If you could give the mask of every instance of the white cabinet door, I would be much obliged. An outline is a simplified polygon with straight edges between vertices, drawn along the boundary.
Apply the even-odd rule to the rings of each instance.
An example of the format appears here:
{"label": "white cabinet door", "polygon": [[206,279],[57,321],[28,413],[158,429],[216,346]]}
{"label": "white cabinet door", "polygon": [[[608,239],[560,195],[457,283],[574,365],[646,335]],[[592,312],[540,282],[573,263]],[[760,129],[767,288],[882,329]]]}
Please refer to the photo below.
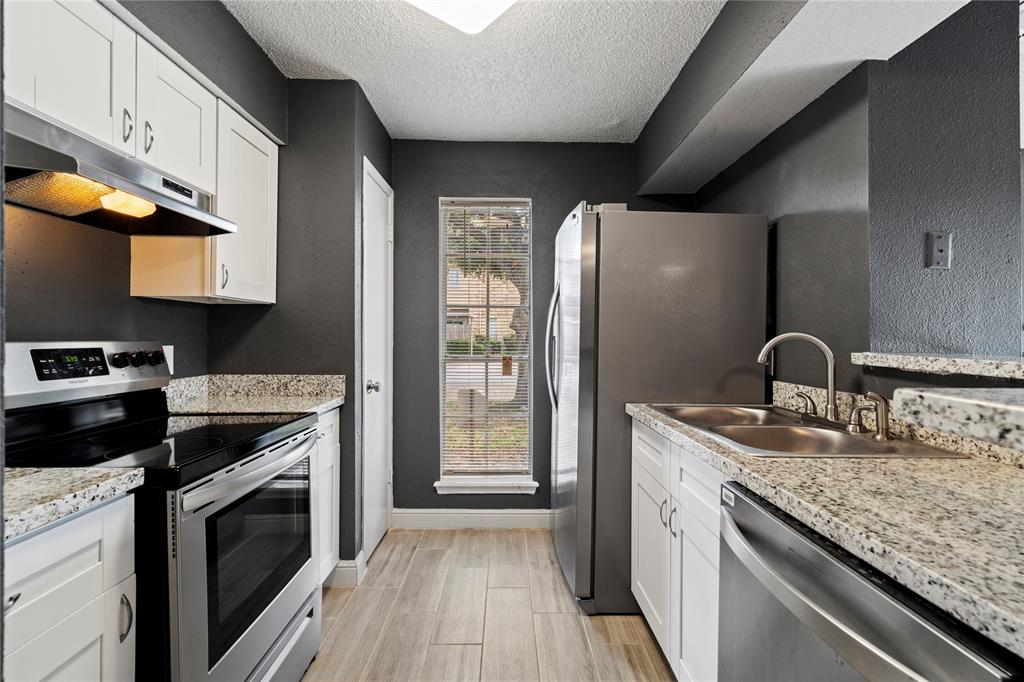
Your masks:
{"label": "white cabinet door", "polygon": [[30,107],[35,107],[35,43],[37,11],[38,3],[33,0],[8,0],[4,4],[4,73],[4,95],[6,99],[19,102]]}
{"label": "white cabinet door", "polygon": [[138,116],[136,120],[140,137],[137,148],[137,155],[155,168],[186,183],[212,193],[216,184],[217,99],[183,70],[141,38],[137,41],[137,90]]}
{"label": "white cabinet door", "polygon": [[252,301],[271,302],[276,301],[276,253],[277,231],[278,146],[222,101],[218,101],[216,214],[236,222],[238,233],[214,237],[214,295]]}
{"label": "white cabinet door", "polygon": [[135,33],[94,0],[37,0],[29,2],[18,0],[7,3],[6,34],[10,39],[5,48],[6,95],[102,142],[134,153],[134,134],[131,128],[135,113]]}
{"label": "white cabinet door", "polygon": [[718,535],[693,517],[685,515],[685,506],[673,498],[670,504],[676,512],[674,518],[670,518],[670,528],[673,532],[671,561],[672,607],[671,629],[672,639],[669,660],[678,679],[696,682],[715,682],[717,678],[718,608]]}
{"label": "white cabinet door", "polygon": [[670,500],[667,492],[642,465],[633,459],[632,463],[631,556],[631,581],[632,591],[653,633],[664,651],[669,651],[670,602],[672,591],[670,587],[671,561],[671,537],[667,525]]}
{"label": "white cabinet door", "polygon": [[129,682],[135,679],[136,599],[136,579],[134,573],[122,582],[106,592],[104,596],[104,631],[102,649],[103,682]]}
{"label": "white cabinet door", "polygon": [[318,540],[321,582],[327,580],[337,565],[339,559],[340,537],[340,476],[341,454],[339,427],[340,423],[339,409],[320,416],[317,453],[318,519]]}
{"label": "white cabinet door", "polygon": [[5,656],[4,661],[4,679],[8,682],[36,681],[44,679],[48,681],[64,681],[103,680],[104,601],[105,597],[101,595],[44,633]]}

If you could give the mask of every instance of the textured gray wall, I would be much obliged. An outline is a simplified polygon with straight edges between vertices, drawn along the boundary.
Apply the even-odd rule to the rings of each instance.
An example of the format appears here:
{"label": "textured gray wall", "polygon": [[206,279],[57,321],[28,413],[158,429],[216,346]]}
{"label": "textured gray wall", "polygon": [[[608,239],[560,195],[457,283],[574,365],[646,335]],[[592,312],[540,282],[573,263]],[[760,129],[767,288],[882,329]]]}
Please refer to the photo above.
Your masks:
{"label": "textured gray wall", "polygon": [[[1021,351],[1021,247],[1017,3],[972,2],[888,62],[872,63],[870,100],[871,350],[882,351],[954,353],[1019,356]],[[926,270],[924,266],[925,232],[948,231],[953,233],[952,270]]]}
{"label": "textured gray wall", "polygon": [[[709,183],[694,197],[697,210],[739,213],[764,213],[776,227],[776,332],[803,331],[822,337],[837,354],[839,386],[845,390],[860,390],[860,370],[849,365],[849,353],[867,348],[868,341],[868,178],[867,174],[868,66],[860,66]],[[776,379],[823,386],[825,370],[821,353],[806,344],[788,343],[776,350]]]}
{"label": "textured gray wall", "polygon": [[654,176],[665,161],[705,115],[788,23],[804,4],[804,0],[732,0],[725,5],[653,113],[636,140],[637,184],[641,186]]}
{"label": "textured gray wall", "polygon": [[6,331],[8,341],[119,339],[161,341],[175,346],[175,373],[181,377],[206,373],[207,307],[195,304],[129,297],[130,277],[130,240],[128,236],[79,224],[14,206],[5,204]]}
{"label": "textured gray wall", "polygon": [[[553,290],[554,238],[564,217],[578,202],[625,202],[633,197],[632,146],[612,144],[470,143],[396,140],[393,146],[393,185],[396,194],[395,275],[395,371],[394,422],[399,425],[394,434],[394,503],[396,508],[548,508],[550,504],[550,413],[544,388],[543,349],[546,305]],[[527,197],[533,199],[533,428],[532,435],[534,475],[540,486],[534,496],[508,495],[438,496],[433,488],[440,467],[439,360],[439,247],[438,198],[443,197]]]}
{"label": "textured gray wall", "polygon": [[276,135],[287,142],[287,118],[286,79],[222,3],[215,0],[122,0],[121,4],[200,71],[220,87],[243,108]]}
{"label": "textured gray wall", "polygon": [[360,403],[357,319],[360,269],[359,218],[361,210],[361,160],[364,153],[387,179],[390,171],[390,139],[354,81],[289,80],[288,95],[291,106],[289,144],[281,149],[279,189],[277,303],[272,306],[217,306],[210,310],[208,360],[211,373],[341,373],[349,377],[347,406],[341,411],[342,473],[342,558],[353,559],[361,546],[361,480],[356,445],[356,428]]}

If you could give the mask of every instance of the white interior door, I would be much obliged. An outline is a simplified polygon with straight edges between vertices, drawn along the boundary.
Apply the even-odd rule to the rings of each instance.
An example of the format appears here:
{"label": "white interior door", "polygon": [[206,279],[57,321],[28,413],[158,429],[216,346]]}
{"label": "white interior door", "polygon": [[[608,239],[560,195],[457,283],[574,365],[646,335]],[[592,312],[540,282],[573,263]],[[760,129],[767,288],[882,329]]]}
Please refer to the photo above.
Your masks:
{"label": "white interior door", "polygon": [[363,380],[362,439],[363,510],[363,554],[369,557],[389,527],[391,488],[392,321],[393,315],[392,267],[393,261],[393,191],[364,156],[363,163],[363,198],[362,221],[363,264],[362,275],[362,375]]}

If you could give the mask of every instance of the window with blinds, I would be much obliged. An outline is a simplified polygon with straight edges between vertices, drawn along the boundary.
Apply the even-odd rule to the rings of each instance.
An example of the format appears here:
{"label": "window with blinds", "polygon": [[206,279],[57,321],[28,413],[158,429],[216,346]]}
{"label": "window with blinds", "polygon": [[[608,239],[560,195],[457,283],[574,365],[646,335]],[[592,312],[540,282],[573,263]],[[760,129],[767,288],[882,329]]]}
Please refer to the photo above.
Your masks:
{"label": "window with blinds", "polygon": [[530,200],[440,200],[442,321],[441,378],[442,403],[442,476],[530,474],[531,333],[531,209]]}

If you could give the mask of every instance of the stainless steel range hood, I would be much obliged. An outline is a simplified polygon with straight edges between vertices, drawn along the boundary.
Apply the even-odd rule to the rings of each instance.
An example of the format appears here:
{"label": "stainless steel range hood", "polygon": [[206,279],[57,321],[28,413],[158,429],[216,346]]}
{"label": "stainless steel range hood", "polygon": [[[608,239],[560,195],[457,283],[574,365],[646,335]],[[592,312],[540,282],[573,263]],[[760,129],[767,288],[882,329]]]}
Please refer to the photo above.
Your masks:
{"label": "stainless steel range hood", "polygon": [[14,105],[4,104],[4,176],[6,202],[59,216],[72,221],[131,235],[169,235],[202,237],[237,232],[237,225],[211,213],[212,196],[168,178],[134,160]]}

